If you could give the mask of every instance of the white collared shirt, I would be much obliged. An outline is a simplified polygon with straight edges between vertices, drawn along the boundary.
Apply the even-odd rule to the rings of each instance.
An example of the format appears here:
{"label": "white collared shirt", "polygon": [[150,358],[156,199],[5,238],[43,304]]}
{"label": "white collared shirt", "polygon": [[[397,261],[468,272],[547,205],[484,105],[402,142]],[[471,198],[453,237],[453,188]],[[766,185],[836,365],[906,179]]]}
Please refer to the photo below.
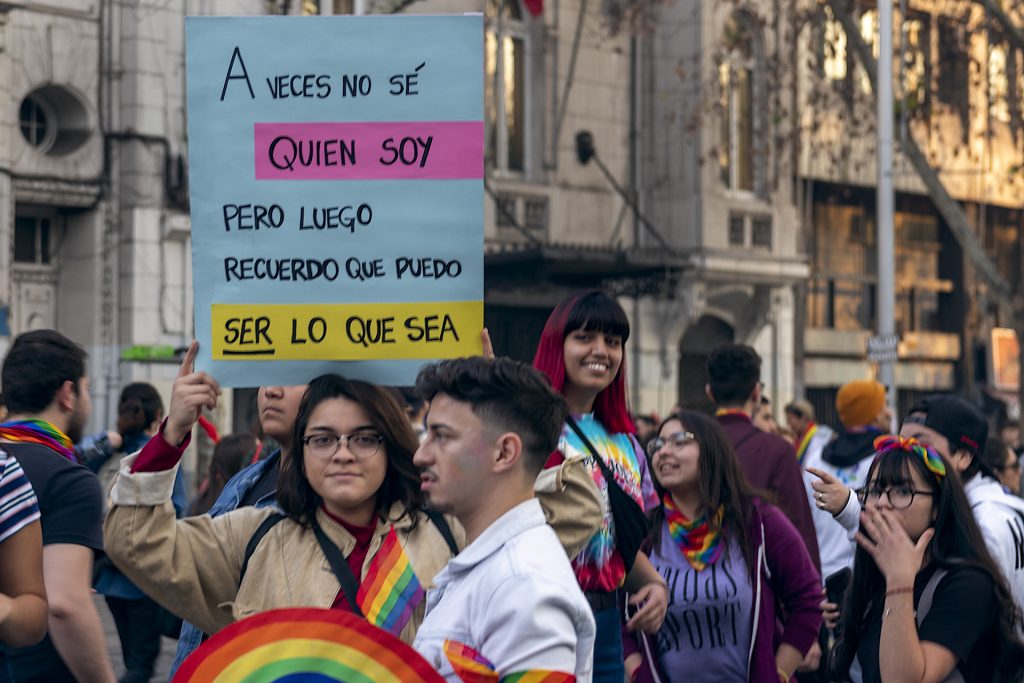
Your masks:
{"label": "white collared shirt", "polygon": [[591,682],[595,628],[592,612],[579,587],[569,561],[553,530],[547,525],[539,502],[532,498],[507,511],[457,556],[437,575],[427,595],[426,615],[413,645],[448,681],[460,682],[444,652],[444,640],[453,640],[472,648],[491,661],[501,676],[532,669],[573,672],[581,683]]}

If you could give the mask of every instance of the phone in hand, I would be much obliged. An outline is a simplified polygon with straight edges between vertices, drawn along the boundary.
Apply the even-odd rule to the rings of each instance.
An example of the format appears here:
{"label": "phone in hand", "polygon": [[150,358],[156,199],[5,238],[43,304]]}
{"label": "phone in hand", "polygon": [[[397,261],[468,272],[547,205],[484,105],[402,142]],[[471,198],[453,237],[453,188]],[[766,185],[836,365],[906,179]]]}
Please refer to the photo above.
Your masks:
{"label": "phone in hand", "polygon": [[844,568],[832,574],[825,579],[826,596],[828,601],[841,606],[852,575],[851,569],[845,566]]}

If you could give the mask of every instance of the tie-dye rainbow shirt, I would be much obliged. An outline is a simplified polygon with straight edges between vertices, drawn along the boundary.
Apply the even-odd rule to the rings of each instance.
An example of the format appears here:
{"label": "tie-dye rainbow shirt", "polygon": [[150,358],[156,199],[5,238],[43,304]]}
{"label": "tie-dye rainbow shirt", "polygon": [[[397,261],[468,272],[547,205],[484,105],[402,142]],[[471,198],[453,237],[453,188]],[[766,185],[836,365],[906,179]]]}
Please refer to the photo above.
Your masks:
{"label": "tie-dye rainbow shirt", "polygon": [[[622,585],[625,577],[625,566],[621,556],[615,547],[614,529],[609,507],[607,485],[601,470],[580,438],[569,426],[564,425],[558,448],[566,458],[582,454],[604,499],[605,517],[601,528],[571,563],[582,590],[613,592]],[[648,469],[646,459],[631,436],[623,433],[610,435],[592,413],[575,416],[581,429],[593,446],[602,454],[605,463],[613,473],[619,486],[647,511],[654,509],[659,503]]]}

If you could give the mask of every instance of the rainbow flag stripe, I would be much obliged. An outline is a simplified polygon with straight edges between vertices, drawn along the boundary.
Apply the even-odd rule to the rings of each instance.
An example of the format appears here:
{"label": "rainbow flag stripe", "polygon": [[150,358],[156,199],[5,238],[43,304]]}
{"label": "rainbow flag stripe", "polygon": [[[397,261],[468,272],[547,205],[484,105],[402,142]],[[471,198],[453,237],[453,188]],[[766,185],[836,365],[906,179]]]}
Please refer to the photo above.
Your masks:
{"label": "rainbow flag stripe", "polygon": [[477,651],[462,643],[450,640],[446,640],[443,648],[446,656],[452,666],[454,671],[464,683],[498,683],[499,676],[495,669],[493,664]]}
{"label": "rainbow flag stripe", "polygon": [[500,683],[575,683],[576,677],[572,674],[563,672],[542,670],[530,670],[511,674],[502,678]]}
{"label": "rainbow flag stripe", "polygon": [[420,584],[392,526],[381,547],[374,557],[356,596],[360,608],[369,622],[395,635],[399,634],[411,617],[415,609],[424,598],[425,592]]}
{"label": "rainbow flag stripe", "polygon": [[346,683],[444,683],[444,679],[413,649],[395,637],[347,611],[309,608],[269,610],[237,622],[215,634],[186,659],[174,677],[174,683],[248,683],[276,681],[340,681]]}

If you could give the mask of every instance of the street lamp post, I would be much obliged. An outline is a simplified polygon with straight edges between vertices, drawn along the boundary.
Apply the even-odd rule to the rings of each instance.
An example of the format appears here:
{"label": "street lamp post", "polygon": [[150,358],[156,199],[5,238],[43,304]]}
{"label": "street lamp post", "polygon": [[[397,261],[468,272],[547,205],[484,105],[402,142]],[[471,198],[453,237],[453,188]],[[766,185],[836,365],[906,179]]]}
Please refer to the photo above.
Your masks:
{"label": "street lamp post", "polygon": [[[878,284],[878,335],[886,346],[895,342],[895,254],[894,245],[893,142],[894,115],[893,102],[893,0],[878,0],[879,42],[877,102],[877,166]],[[892,353],[881,354],[879,380],[887,388],[889,403],[894,409],[894,415],[898,412],[894,367],[896,355],[894,348]]]}

